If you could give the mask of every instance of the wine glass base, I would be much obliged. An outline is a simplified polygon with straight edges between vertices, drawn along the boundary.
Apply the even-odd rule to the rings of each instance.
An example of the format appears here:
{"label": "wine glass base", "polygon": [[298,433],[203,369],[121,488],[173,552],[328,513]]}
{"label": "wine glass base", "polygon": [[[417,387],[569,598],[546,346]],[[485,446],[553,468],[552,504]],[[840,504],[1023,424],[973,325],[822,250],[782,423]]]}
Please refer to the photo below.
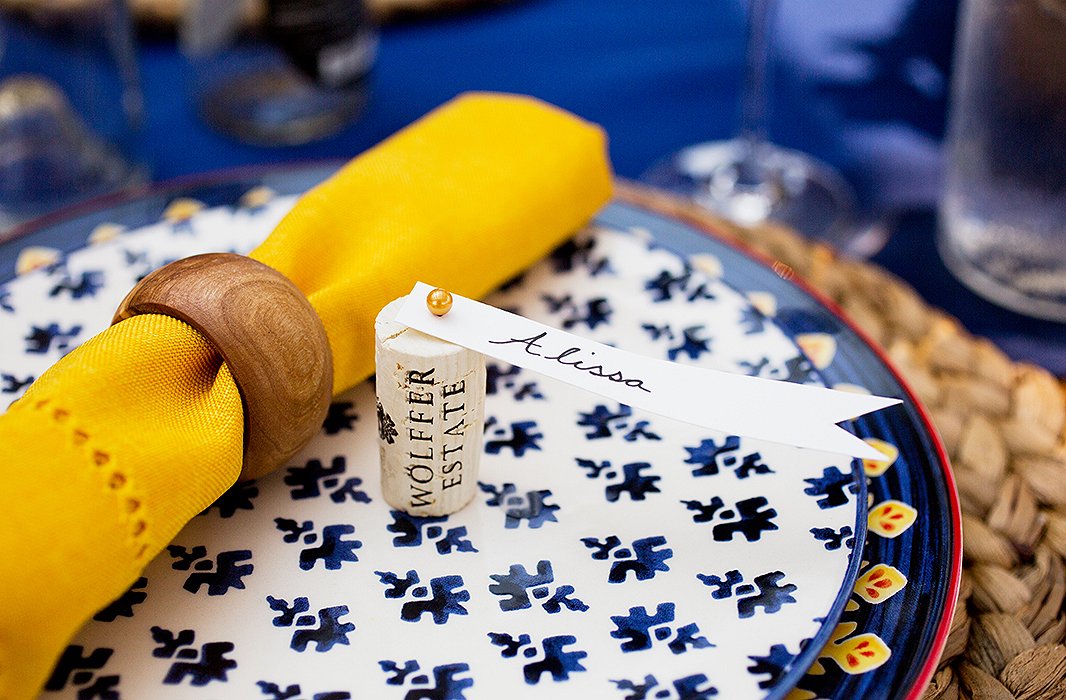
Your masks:
{"label": "wine glass base", "polygon": [[360,115],[366,103],[366,86],[361,83],[349,88],[328,89],[317,86],[294,69],[284,65],[266,65],[222,78],[208,87],[200,97],[200,113],[206,122],[221,132],[246,143],[264,146],[300,145],[329,137],[339,132]]}
{"label": "wine glass base", "polygon": [[864,220],[858,215],[854,191],[833,168],[801,152],[764,143],[753,144],[743,138],[691,146],[661,161],[645,172],[641,179],[649,184],[690,197],[697,203],[726,218],[744,225],[752,225],[771,220],[785,224],[812,238],[822,240],[851,255],[865,258],[879,250],[887,238],[887,228],[879,222]]}
{"label": "wine glass base", "polygon": [[59,85],[43,77],[34,75],[16,75],[0,81],[0,103],[4,104],[0,118],[0,242],[11,228],[56,209],[144,182],[147,178],[143,167],[127,159],[121,148],[122,138],[112,133],[110,140],[92,128],[74,109]]}

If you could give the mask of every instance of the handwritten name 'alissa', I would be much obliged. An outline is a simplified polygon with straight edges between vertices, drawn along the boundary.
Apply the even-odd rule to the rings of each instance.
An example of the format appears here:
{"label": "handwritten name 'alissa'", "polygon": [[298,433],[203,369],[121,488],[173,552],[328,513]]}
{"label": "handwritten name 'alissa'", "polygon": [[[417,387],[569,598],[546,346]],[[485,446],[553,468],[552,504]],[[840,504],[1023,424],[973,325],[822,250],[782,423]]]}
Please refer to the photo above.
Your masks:
{"label": "handwritten name 'alissa'", "polygon": [[[572,346],[554,355],[546,355],[535,350],[544,348],[538,341],[545,338],[548,332],[542,332],[536,335],[523,339],[512,338],[508,340],[488,340],[489,343],[498,345],[517,344],[523,345],[526,353],[532,356],[539,357],[549,361],[554,361],[561,365],[570,367],[577,371],[587,373],[594,377],[601,378],[649,393],[653,392],[645,387],[642,379],[636,378],[627,378],[618,370],[609,373],[601,364],[591,364],[591,360],[585,361],[575,356],[582,352],[581,348]],[[589,355],[596,355],[595,351],[589,351]]]}

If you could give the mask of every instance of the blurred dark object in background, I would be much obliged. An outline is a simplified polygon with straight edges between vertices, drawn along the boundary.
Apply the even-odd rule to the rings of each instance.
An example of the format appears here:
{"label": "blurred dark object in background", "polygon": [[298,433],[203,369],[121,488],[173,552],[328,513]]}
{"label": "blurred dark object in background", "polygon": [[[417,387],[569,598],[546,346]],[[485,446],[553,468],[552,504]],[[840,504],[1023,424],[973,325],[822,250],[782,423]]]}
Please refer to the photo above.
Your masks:
{"label": "blurred dark object in background", "polygon": [[368,77],[377,52],[377,34],[362,0],[269,0],[262,29],[246,27],[243,22],[245,7],[243,0],[192,0],[181,25],[181,45],[194,64],[193,97],[202,118],[216,130],[247,143],[265,146],[284,146],[312,142],[337,133],[358,117],[367,102]]}
{"label": "blurred dark object in background", "polygon": [[[366,0],[365,4],[371,18],[378,22],[416,16],[428,13],[480,6],[505,4],[513,0]],[[179,24],[191,5],[198,0],[127,0],[135,21],[145,26],[160,28],[172,27]],[[0,0],[0,8],[21,11],[37,17],[43,17],[55,13],[63,13],[90,4],[93,0]],[[265,20],[268,0],[239,0],[241,24],[247,26],[258,26]]]}
{"label": "blurred dark object in background", "polygon": [[137,62],[129,14],[123,0],[83,0],[77,3],[57,3],[51,12],[31,23],[26,15],[0,12],[0,221],[0,234],[20,222],[43,214],[62,206],[145,180],[141,136],[143,109]]}

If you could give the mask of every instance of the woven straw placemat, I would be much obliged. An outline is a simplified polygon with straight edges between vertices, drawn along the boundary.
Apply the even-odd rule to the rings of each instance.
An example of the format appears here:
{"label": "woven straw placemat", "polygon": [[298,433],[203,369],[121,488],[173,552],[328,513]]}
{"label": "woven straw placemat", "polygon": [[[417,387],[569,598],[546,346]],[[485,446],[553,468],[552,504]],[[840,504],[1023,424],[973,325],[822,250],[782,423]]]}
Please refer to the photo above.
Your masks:
{"label": "woven straw placemat", "polygon": [[880,344],[929,411],[951,459],[963,512],[964,567],[960,599],[939,670],[925,694],[926,699],[974,698],[996,700],[1066,698],[1066,618],[1063,607],[1066,584],[1066,386],[1041,367],[1012,362],[988,340],[970,335],[957,320],[924,302],[908,284],[876,265],[837,256],[828,246],[806,240],[785,227],[770,224],[747,229],[714,216],[694,204],[636,185],[620,184],[618,193],[625,199],[657,211],[699,221],[776,261],[775,270],[786,277],[794,274],[838,304],[866,334]]}

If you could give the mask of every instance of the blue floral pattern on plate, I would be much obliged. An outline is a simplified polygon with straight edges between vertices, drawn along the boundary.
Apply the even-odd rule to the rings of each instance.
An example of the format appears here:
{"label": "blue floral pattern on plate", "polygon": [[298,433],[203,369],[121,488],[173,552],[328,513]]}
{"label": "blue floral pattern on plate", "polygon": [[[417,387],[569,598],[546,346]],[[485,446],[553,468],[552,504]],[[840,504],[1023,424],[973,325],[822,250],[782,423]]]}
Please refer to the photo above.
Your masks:
{"label": "blue floral pattern on plate", "polygon": [[[862,537],[866,517],[849,464],[683,426],[635,412],[509,367],[492,364],[489,373],[489,401],[480,499],[465,511],[445,519],[413,518],[388,510],[376,493],[375,416],[368,386],[335,401],[318,440],[283,473],[237,487],[191,524],[134,588],[82,632],[59,667],[54,683],[70,694],[111,682],[128,695],[187,696],[204,686],[269,698],[369,692],[384,697],[484,697],[499,689],[613,697],[732,697],[784,696],[829,637],[859,567],[847,554]],[[684,258],[658,243],[677,244],[673,223],[615,204],[585,233],[499,292],[492,302],[592,338],[676,361],[800,381],[820,381],[825,351],[794,332],[757,288],[745,297],[728,286],[756,265],[721,245]],[[109,211],[132,228],[80,221],[80,241],[54,227],[32,242],[52,243],[23,262],[43,268],[0,288],[0,314],[32,321],[18,348],[0,351],[7,395],[18,396],[25,382],[108,320],[115,302],[134,280],[170,259],[206,250],[247,249],[270,229],[292,200],[232,186],[196,191],[198,199],[127,203],[136,213]],[[0,249],[0,266],[17,262],[9,245]],[[80,251],[89,230],[96,245]]]}

